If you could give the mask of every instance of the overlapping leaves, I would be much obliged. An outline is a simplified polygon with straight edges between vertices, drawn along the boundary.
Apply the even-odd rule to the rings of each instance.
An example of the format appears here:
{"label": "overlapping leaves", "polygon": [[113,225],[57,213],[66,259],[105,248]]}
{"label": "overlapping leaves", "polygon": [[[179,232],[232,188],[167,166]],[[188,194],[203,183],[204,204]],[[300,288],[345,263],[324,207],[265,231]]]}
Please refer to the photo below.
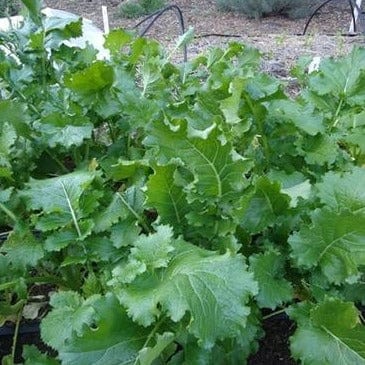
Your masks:
{"label": "overlapping leaves", "polygon": [[[127,307],[128,313],[134,321],[144,326],[148,326],[154,322],[161,316],[167,316],[175,322],[181,321],[187,313],[190,318],[188,330],[197,337],[205,348],[211,348],[217,339],[222,339],[228,337],[235,337],[244,331],[247,317],[250,312],[247,303],[250,297],[257,292],[257,287],[252,275],[248,273],[243,258],[239,255],[232,256],[232,254],[219,255],[213,252],[199,248],[181,240],[170,237],[170,246],[173,250],[167,259],[163,262],[157,263],[153,253],[148,254],[149,245],[143,247],[142,242],[156,242],[159,232],[138,242],[136,248],[132,248],[129,260],[124,269],[115,268],[114,277],[110,283],[114,288],[121,303]],[[144,266],[138,265],[133,277],[128,278],[129,266],[139,262]],[[136,261],[136,253],[143,249],[147,256],[140,256]],[[160,240],[160,244],[163,248],[167,244]],[[151,267],[151,258],[155,262]],[[128,279],[129,285],[123,284]],[[156,267],[163,267],[159,270],[155,270]]]}

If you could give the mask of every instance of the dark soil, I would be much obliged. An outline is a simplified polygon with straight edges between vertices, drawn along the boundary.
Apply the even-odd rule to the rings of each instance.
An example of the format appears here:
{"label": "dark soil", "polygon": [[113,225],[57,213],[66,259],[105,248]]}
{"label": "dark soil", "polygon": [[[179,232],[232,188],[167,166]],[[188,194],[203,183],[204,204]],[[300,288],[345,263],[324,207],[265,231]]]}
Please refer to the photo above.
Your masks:
{"label": "dark soil", "polygon": [[249,358],[248,365],[297,365],[298,363],[294,360],[291,357],[289,346],[289,337],[295,332],[295,323],[289,320],[285,315],[280,315],[282,316],[272,317],[263,321],[263,328],[265,332],[265,337],[260,341],[258,352]]}
{"label": "dark soil", "polygon": [[[267,319],[263,323],[263,328],[265,332],[265,336],[260,342],[260,346],[258,352],[250,357],[247,364],[250,365],[297,365],[298,363],[291,359],[288,340],[295,330],[295,324],[289,320],[286,316],[278,316]],[[22,362],[22,351],[23,345],[36,345],[42,352],[46,352],[52,355],[52,350],[47,347],[41,340],[37,324],[23,327],[21,331],[26,331],[29,333],[21,333],[18,339],[16,353],[16,363]],[[12,343],[13,340],[10,327],[7,335],[0,336],[0,363],[3,357],[11,353]]]}

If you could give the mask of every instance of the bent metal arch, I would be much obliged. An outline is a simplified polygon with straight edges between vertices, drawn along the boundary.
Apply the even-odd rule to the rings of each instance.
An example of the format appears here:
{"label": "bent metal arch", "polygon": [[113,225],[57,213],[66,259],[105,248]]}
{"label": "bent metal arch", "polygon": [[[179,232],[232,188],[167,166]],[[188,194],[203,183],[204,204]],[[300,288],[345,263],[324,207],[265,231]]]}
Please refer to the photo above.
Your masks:
{"label": "bent metal arch", "polygon": [[[348,0],[348,3],[351,10],[352,18],[352,19],[349,31],[350,33],[357,32],[357,24],[358,18],[359,16],[362,12],[361,8],[362,0]],[[309,18],[304,28],[302,35],[305,35],[310,23],[315,15],[319,12],[318,11],[333,0],[326,0],[320,5],[315,9]]]}

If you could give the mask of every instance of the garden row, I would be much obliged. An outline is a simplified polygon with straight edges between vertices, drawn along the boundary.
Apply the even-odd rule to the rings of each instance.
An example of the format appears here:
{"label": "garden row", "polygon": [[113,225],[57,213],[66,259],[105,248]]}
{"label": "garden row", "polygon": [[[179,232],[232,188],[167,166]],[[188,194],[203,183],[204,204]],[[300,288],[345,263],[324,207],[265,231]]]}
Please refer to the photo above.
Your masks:
{"label": "garden row", "polygon": [[[355,48],[350,55],[338,60],[323,60],[318,71],[306,73],[307,59],[294,69],[301,91],[295,100],[286,95],[286,84],[260,71],[260,54],[255,50],[234,42],[225,49],[213,49],[187,63],[175,64],[158,43],[117,30],[107,35],[105,44],[112,56],[107,60],[96,60],[96,51],[90,45],[83,49],[68,47],[63,41],[81,34],[81,21],[42,18],[38,1],[24,1],[31,13],[22,29],[0,34],[0,44],[8,49],[0,52],[0,226],[4,240],[0,249],[0,324],[12,321],[20,324],[26,309],[40,299],[36,287],[50,291],[49,308],[41,320],[42,340],[56,351],[57,359],[30,347],[24,347],[24,363],[48,365],[187,364],[244,364],[249,355],[257,350],[258,341],[262,336],[262,309],[286,313],[298,326],[290,341],[291,356],[304,364],[365,365],[365,329],[359,308],[365,304],[365,109],[365,49]],[[3,364],[14,364],[14,352],[3,359]],[[189,41],[190,32],[180,39],[176,48]]]}

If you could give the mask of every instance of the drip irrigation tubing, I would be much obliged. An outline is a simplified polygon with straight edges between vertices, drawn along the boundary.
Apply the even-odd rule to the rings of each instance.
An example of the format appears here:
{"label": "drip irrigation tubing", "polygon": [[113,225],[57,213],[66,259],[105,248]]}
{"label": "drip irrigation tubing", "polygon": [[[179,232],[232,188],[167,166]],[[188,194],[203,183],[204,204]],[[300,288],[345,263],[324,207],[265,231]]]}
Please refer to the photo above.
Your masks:
{"label": "drip irrigation tubing", "polygon": [[[183,14],[180,8],[176,5],[170,5],[166,7],[151,14],[135,25],[133,28],[137,28],[149,20],[151,20],[149,24],[144,28],[142,32],[140,32],[140,36],[145,36],[147,33],[159,18],[165,13],[170,10],[174,11],[177,16],[179,23],[181,31],[181,35],[184,35],[185,31],[185,26]],[[183,46],[183,50],[184,62],[187,62],[187,46],[185,43]]]}
{"label": "drip irrigation tubing", "polygon": [[[310,23],[314,17],[318,12],[322,8],[333,0],[326,0],[315,9],[309,18],[305,25],[302,35],[305,35]],[[356,34],[357,30],[356,20],[355,13],[355,8],[361,15],[361,10],[355,1],[355,3],[354,4],[352,0],[348,0],[349,5],[351,10],[353,25],[354,23],[354,31]]]}

